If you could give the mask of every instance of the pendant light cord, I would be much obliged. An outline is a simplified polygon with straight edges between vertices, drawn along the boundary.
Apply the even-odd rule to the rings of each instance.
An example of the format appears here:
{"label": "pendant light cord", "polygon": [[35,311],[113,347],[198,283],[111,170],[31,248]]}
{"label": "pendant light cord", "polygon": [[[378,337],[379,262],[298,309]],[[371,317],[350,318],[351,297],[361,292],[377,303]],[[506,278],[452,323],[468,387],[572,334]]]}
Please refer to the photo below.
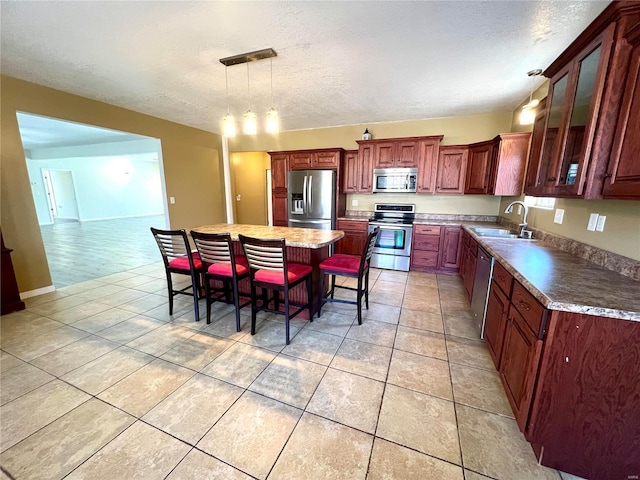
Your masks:
{"label": "pendant light cord", "polygon": [[270,84],[271,102],[271,106],[273,109],[273,71],[272,58],[270,58]]}
{"label": "pendant light cord", "polygon": [[229,99],[228,80],[228,68],[229,67],[225,66],[225,75],[226,91],[227,111],[228,116],[230,113]]}
{"label": "pendant light cord", "polygon": [[246,63],[247,67],[247,80],[248,92],[248,96],[249,110],[251,110],[250,88],[249,66],[250,61]]}

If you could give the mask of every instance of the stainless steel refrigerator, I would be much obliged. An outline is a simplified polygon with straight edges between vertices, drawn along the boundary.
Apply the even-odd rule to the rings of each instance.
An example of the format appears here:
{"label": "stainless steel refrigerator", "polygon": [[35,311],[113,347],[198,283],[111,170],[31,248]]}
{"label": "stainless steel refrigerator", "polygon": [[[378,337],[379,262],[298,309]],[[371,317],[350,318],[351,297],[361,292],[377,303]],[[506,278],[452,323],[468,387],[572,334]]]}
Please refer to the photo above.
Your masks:
{"label": "stainless steel refrigerator", "polygon": [[335,230],[336,220],[336,210],[335,206],[336,196],[336,172],[331,170],[288,171],[288,225],[291,227]]}

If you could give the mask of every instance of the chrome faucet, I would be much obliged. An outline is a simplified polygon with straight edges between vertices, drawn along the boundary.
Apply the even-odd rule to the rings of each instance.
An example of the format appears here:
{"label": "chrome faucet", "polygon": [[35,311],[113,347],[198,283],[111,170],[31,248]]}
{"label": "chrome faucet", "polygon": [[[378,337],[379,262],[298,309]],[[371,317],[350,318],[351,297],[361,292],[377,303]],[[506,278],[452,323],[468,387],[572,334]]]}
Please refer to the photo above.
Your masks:
{"label": "chrome faucet", "polygon": [[531,238],[531,231],[527,230],[526,229],[528,225],[527,223],[528,207],[524,202],[520,201],[513,201],[505,209],[504,213],[513,213],[513,206],[517,204],[521,205],[524,209],[523,221],[519,224],[520,230],[519,236],[522,238]]}

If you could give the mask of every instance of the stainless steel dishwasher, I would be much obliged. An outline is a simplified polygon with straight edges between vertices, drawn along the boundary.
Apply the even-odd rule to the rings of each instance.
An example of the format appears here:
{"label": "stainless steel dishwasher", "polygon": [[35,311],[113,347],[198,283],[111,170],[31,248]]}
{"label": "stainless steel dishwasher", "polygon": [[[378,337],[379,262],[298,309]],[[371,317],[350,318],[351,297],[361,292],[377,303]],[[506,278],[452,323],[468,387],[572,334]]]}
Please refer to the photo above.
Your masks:
{"label": "stainless steel dishwasher", "polygon": [[484,326],[488,296],[493,270],[494,258],[485,251],[482,247],[478,247],[478,251],[476,269],[471,306],[474,322],[477,326],[481,339],[484,335]]}

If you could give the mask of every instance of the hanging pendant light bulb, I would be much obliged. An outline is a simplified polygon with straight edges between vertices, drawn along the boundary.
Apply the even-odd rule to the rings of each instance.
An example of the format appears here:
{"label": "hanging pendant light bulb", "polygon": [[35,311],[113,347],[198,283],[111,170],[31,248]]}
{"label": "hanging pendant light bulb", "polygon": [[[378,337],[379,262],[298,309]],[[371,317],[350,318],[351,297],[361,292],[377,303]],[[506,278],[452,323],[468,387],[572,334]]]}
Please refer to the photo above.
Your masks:
{"label": "hanging pendant light bulb", "polygon": [[243,133],[249,135],[255,135],[257,132],[257,117],[255,113],[251,109],[250,83],[249,72],[249,63],[247,63],[247,69],[248,91],[248,97],[249,109],[244,113],[243,118]]}
{"label": "hanging pendant light bulb", "polygon": [[520,114],[519,123],[522,125],[529,125],[534,123],[536,114],[535,108],[539,105],[539,99],[533,99],[532,96],[535,84],[535,77],[540,75],[543,71],[539,69],[528,71],[527,75],[532,78],[532,84],[530,94],[529,102],[523,106]]}
{"label": "hanging pendant light bulb", "polygon": [[[267,133],[274,134],[278,134],[280,129],[279,120],[279,115],[277,110],[272,106],[266,115],[266,129]],[[271,101],[271,105],[273,105],[273,77],[272,58],[270,61],[270,74],[271,82],[270,80]]]}
{"label": "hanging pendant light bulb", "polygon": [[228,85],[228,81],[227,68],[225,65],[226,98],[227,102],[227,114],[223,117],[222,122],[222,132],[225,137],[235,137],[236,133],[236,129],[234,116],[230,114],[229,102]]}

